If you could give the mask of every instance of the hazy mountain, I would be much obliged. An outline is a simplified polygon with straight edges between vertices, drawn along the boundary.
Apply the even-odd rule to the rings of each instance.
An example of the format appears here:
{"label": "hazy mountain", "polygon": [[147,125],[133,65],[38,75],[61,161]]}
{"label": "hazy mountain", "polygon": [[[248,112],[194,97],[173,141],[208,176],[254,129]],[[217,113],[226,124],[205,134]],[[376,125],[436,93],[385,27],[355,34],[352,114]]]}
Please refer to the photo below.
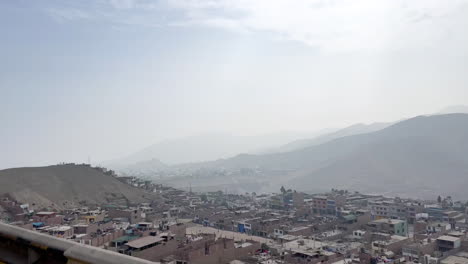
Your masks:
{"label": "hazy mountain", "polygon": [[[402,121],[376,132],[343,137],[318,145],[290,152],[262,155],[239,155],[233,158],[202,163],[185,165],[185,169],[223,171],[220,182],[238,185],[240,178],[242,186],[249,186],[250,181],[254,186],[272,186],[275,191],[280,184],[300,190],[325,190],[338,187],[371,192],[375,191],[400,195],[425,197],[440,194],[450,195],[457,197],[468,198],[466,191],[468,185],[468,114],[449,114],[447,115],[422,116]],[[251,174],[255,170],[254,177],[246,178],[242,170]],[[211,179],[205,181],[205,185],[216,181]]]}
{"label": "hazy mountain", "polygon": [[146,202],[156,198],[154,194],[148,193],[121,182],[113,176],[106,174],[99,170],[83,165],[55,165],[57,166],[22,168],[17,168],[0,170],[0,194],[8,194],[20,202],[28,203],[37,209],[50,207],[55,208],[69,208],[78,206],[80,202],[84,201],[89,204],[94,204],[115,203],[120,204]]}
{"label": "hazy mountain", "polygon": [[468,106],[464,105],[458,105],[454,106],[450,106],[443,109],[439,112],[439,114],[443,114],[458,113],[468,113]]}
{"label": "hazy mountain", "polygon": [[338,138],[354,135],[368,133],[380,130],[387,127],[393,123],[373,123],[371,124],[355,124],[351,126],[329,133],[324,134],[314,138],[302,139],[293,141],[278,148],[272,150],[271,153],[278,152],[287,152],[301,149],[325,143]]}
{"label": "hazy mountain", "polygon": [[304,168],[297,172],[291,185],[303,190],[314,189],[318,186],[326,188],[336,187],[348,188],[366,191],[386,193],[394,195],[432,197],[437,194],[451,195],[460,198],[468,198],[465,190],[468,186],[468,114],[452,114],[427,117],[419,117],[404,121],[381,131],[358,137],[348,137],[329,145],[330,148],[340,148],[350,144],[358,143],[359,147],[355,148],[348,154],[332,160],[323,166],[311,169]]}
{"label": "hazy mountain", "polygon": [[240,153],[255,153],[262,152],[266,149],[279,146],[298,138],[315,136],[322,132],[283,132],[256,136],[237,136],[220,133],[206,134],[189,137],[163,141],[152,145],[135,153],[123,158],[102,163],[107,167],[119,170],[119,171],[138,168],[138,165],[144,163],[151,163],[155,166],[154,160],[160,161],[165,164],[174,164],[200,162],[231,157]]}
{"label": "hazy mountain", "polygon": [[150,175],[153,175],[161,171],[164,171],[170,169],[170,166],[169,166],[164,163],[163,163],[157,159],[150,159],[152,160],[143,161],[135,163],[119,169],[119,173],[123,175],[126,175],[137,176],[141,178],[144,178]]}

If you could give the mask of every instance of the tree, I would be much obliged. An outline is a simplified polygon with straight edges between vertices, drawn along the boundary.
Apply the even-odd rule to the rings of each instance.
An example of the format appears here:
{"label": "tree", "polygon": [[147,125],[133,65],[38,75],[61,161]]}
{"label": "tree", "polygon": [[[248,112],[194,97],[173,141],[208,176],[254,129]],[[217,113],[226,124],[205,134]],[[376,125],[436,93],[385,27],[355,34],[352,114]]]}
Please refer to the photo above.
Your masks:
{"label": "tree", "polygon": [[281,186],[281,190],[280,188],[281,193],[285,194],[284,193],[286,192],[286,188],[285,190],[284,186]]}
{"label": "tree", "polygon": [[440,195],[439,195],[437,199],[437,203],[438,201],[439,205],[442,201],[442,199]]}

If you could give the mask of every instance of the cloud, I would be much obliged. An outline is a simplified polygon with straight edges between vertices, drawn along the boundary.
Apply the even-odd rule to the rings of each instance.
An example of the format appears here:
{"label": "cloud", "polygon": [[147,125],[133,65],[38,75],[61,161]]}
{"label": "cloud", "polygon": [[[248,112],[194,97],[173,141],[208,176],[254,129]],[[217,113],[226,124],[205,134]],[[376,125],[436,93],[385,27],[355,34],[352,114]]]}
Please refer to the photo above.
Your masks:
{"label": "cloud", "polygon": [[152,0],[83,0],[85,1],[67,2],[55,2],[53,6],[44,8],[45,12],[59,22],[92,21],[98,23],[108,23],[114,28],[118,28],[121,26],[134,26],[155,27],[159,27],[162,15],[159,11],[161,11],[160,4]]}
{"label": "cloud", "polygon": [[79,9],[67,8],[68,9],[58,8],[47,8],[46,11],[47,13],[60,22],[72,20],[88,20],[92,18],[92,16],[89,12],[83,11]]}
{"label": "cloud", "polygon": [[378,51],[393,49],[425,48],[431,45],[435,46],[444,41],[448,31],[454,33],[464,34],[464,26],[468,13],[467,8],[468,0],[300,0],[88,0],[80,7],[75,6],[49,9],[50,14],[60,19],[76,20],[81,19],[99,19],[110,23],[125,25],[160,26],[210,27],[239,32],[259,33],[267,32],[279,39],[301,42],[327,52],[346,52],[359,50]]}
{"label": "cloud", "polygon": [[[444,34],[446,23],[443,18],[460,11],[468,1],[464,0],[414,0],[410,1],[402,0],[254,0],[169,0],[168,4],[172,8],[180,10],[185,14],[185,25],[197,25],[218,27],[255,32],[273,32],[286,39],[297,41],[329,51],[346,51],[360,49],[380,50],[410,45],[417,45],[435,40]],[[413,33],[421,33],[419,40]],[[409,41],[401,42],[402,38]]]}

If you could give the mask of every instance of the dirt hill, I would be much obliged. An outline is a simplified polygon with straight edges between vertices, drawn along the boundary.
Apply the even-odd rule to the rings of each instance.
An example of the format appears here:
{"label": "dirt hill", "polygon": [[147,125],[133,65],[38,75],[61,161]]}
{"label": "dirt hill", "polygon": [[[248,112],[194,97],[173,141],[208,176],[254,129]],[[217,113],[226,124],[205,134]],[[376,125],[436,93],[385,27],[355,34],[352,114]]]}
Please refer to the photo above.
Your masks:
{"label": "dirt hill", "polygon": [[73,165],[59,165],[44,167],[16,168],[0,170],[0,195],[4,194],[8,194],[16,200],[24,203],[28,203],[37,209],[47,208],[49,207],[59,209],[75,207],[80,205],[89,204],[101,205],[104,204],[127,204],[145,202],[158,198],[153,194],[134,187],[121,182],[113,176],[105,173],[101,170],[84,165]]}

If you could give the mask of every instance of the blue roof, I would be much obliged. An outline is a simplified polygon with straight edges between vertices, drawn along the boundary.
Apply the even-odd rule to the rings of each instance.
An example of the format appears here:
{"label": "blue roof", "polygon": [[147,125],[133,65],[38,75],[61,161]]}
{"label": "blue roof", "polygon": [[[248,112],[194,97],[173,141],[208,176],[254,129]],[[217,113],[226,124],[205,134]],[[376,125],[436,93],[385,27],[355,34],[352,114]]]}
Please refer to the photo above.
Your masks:
{"label": "blue roof", "polygon": [[43,222],[35,222],[31,224],[34,226],[32,227],[41,227],[45,225]]}

